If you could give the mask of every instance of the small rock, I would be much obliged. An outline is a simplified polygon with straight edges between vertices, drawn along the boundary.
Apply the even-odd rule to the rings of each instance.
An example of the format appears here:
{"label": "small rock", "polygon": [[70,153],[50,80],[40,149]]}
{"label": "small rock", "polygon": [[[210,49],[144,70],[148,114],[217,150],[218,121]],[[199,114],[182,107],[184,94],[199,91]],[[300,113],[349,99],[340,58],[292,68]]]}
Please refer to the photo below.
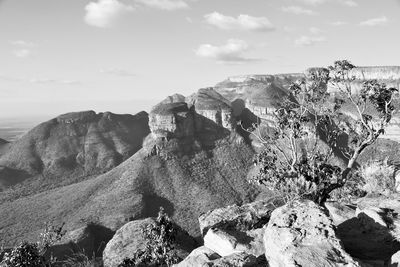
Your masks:
{"label": "small rock", "polygon": [[183,261],[178,264],[175,264],[174,267],[199,266],[209,266],[208,263],[212,261],[221,257],[221,256],[212,250],[204,246],[201,247],[197,248],[190,253]]}
{"label": "small rock", "polygon": [[390,265],[388,266],[393,267],[400,267],[400,251],[396,252],[393,256],[392,254]]}
{"label": "small rock", "polygon": [[352,208],[351,206],[343,204],[336,202],[328,202],[324,204],[327,209],[328,209],[330,216],[333,220],[333,221],[336,226],[347,220],[351,219],[351,218],[355,217],[355,212],[356,208]]}
{"label": "small rock", "polygon": [[201,233],[205,236],[209,228],[229,229],[233,229],[244,230],[244,231],[249,230],[260,228],[268,222],[271,213],[275,208],[271,200],[265,200],[263,201],[258,201],[246,204],[241,206],[235,205],[230,206],[213,210],[208,212],[204,214],[199,217],[199,221]]}

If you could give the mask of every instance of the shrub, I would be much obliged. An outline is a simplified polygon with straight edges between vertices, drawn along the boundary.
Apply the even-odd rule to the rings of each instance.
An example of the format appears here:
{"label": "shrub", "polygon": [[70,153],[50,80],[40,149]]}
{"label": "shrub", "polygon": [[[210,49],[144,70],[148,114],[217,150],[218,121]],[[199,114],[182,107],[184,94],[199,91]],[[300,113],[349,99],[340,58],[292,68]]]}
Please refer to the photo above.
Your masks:
{"label": "shrub", "polygon": [[369,164],[363,165],[360,169],[360,174],[363,179],[365,184],[363,187],[364,190],[369,193],[390,193],[395,191],[396,184],[395,177],[396,170],[395,166],[390,164],[386,158],[385,160],[381,161],[374,161],[367,163]]}
{"label": "shrub", "polygon": [[155,223],[149,225],[143,229],[143,234],[146,240],[145,249],[136,251],[132,258],[125,259],[119,266],[120,267],[147,266],[171,266],[181,260],[175,253],[173,244],[176,235],[176,231],[171,220],[165,212],[161,207],[155,222]]}
{"label": "shrub", "polygon": [[10,252],[6,252],[0,265],[2,267],[46,267],[44,256],[40,255],[38,245],[34,243],[23,242],[23,243],[16,247]]}
{"label": "shrub", "polygon": [[0,267],[45,267],[50,266],[56,260],[51,257],[49,258],[45,258],[45,253],[51,245],[60,240],[65,233],[62,229],[64,224],[57,227],[46,223],[44,231],[40,235],[39,241],[35,243],[23,242],[19,245],[15,247],[9,252],[5,252],[2,259],[0,263]]}

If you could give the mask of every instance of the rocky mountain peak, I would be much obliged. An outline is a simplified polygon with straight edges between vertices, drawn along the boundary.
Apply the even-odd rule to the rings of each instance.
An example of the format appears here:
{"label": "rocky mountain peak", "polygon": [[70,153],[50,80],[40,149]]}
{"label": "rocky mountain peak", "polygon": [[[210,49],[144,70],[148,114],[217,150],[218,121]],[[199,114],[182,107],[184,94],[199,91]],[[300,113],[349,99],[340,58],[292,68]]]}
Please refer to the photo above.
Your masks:
{"label": "rocky mountain peak", "polygon": [[149,119],[150,128],[155,138],[165,138],[163,139],[192,137],[195,135],[200,138],[205,136],[210,131],[214,133],[218,132],[220,128],[229,131],[235,130],[235,122],[232,108],[230,102],[212,88],[203,88],[194,94],[186,98],[184,96],[176,94],[168,97],[155,106],[150,113],[150,121]]}

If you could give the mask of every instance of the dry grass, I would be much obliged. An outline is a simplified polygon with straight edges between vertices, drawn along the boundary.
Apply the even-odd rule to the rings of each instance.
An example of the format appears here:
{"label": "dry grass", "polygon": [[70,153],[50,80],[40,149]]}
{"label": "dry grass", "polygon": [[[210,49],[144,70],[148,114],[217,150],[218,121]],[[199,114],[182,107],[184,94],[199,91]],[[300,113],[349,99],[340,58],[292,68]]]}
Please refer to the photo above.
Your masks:
{"label": "dry grass", "polygon": [[363,187],[364,190],[369,193],[381,193],[386,194],[394,192],[396,188],[395,177],[396,170],[395,166],[390,164],[386,158],[385,160],[381,161],[372,161],[368,164],[363,165],[360,170],[360,174],[364,180],[365,184]]}

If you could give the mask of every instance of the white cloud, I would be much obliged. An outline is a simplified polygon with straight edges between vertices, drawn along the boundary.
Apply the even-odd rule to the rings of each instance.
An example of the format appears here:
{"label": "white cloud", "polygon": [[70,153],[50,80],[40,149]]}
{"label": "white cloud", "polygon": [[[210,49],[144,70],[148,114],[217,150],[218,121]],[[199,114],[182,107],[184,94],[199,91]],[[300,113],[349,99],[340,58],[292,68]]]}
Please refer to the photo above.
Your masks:
{"label": "white cloud", "polygon": [[310,27],[309,30],[312,34],[319,34],[323,32],[322,30],[316,27]]}
{"label": "white cloud", "polygon": [[381,16],[381,17],[374,18],[364,21],[360,22],[360,25],[363,26],[374,26],[383,25],[387,24],[388,20],[389,19],[385,16]]}
{"label": "white cloud", "polygon": [[341,26],[346,25],[349,23],[342,21],[337,21],[329,23],[334,26]]}
{"label": "white cloud", "polygon": [[32,42],[21,40],[13,40],[9,42],[11,43],[11,44],[15,46],[24,47],[33,47],[36,45]]}
{"label": "white cloud", "polygon": [[199,46],[195,52],[197,56],[207,58],[214,59],[220,63],[241,63],[250,61],[254,61],[257,59],[246,58],[243,54],[249,50],[249,45],[245,41],[236,39],[229,39],[226,44],[220,46],[216,46],[209,44],[203,44]]}
{"label": "white cloud", "polygon": [[297,46],[311,46],[317,43],[323,42],[327,40],[326,39],[324,36],[302,36],[294,41]]}
{"label": "white cloud", "polygon": [[323,4],[331,2],[332,3],[338,3],[347,6],[351,7],[355,7],[358,6],[357,2],[353,0],[297,0],[297,1],[307,5],[311,5],[314,6]]}
{"label": "white cloud", "polygon": [[305,4],[312,5],[317,5],[325,3],[328,0],[296,0]]}
{"label": "white cloud", "polygon": [[261,31],[269,31],[274,29],[274,27],[270,21],[265,17],[254,17],[249,15],[241,14],[236,18],[229,16],[227,16],[217,12],[213,12],[204,16],[206,20],[206,22],[219,28],[225,30],[238,30]]}
{"label": "white cloud", "polygon": [[290,13],[298,15],[316,15],[317,13],[309,9],[306,9],[302,7],[298,6],[289,6],[285,7],[282,7],[282,11],[289,13]]}
{"label": "white cloud", "polygon": [[174,10],[185,9],[189,7],[187,3],[183,0],[136,0],[136,2],[152,8],[154,8],[171,11]]}
{"label": "white cloud", "polygon": [[100,72],[101,73],[113,75],[125,77],[132,77],[137,76],[136,74],[127,70],[116,68],[110,68],[108,69],[101,69]]}
{"label": "white cloud", "polygon": [[92,26],[104,28],[111,27],[121,16],[134,10],[133,6],[126,5],[122,3],[117,0],[99,0],[96,2],[91,2],[85,6],[86,13],[84,19],[86,23]]}
{"label": "white cloud", "polygon": [[21,40],[12,40],[14,41],[10,41],[10,44],[14,46],[15,48],[12,52],[14,55],[15,56],[19,58],[25,58],[31,55],[32,53],[32,49],[35,45],[34,43]]}
{"label": "white cloud", "polygon": [[30,50],[26,48],[20,48],[22,49],[17,49],[13,51],[13,53],[16,57],[21,58],[25,58],[31,55],[31,50]]}
{"label": "white cloud", "polygon": [[36,84],[61,84],[68,85],[79,84],[79,81],[73,80],[61,80],[45,78],[34,78],[29,80],[28,81],[28,82]]}
{"label": "white cloud", "polygon": [[349,7],[357,7],[358,5],[358,3],[352,0],[341,0],[340,3]]}

